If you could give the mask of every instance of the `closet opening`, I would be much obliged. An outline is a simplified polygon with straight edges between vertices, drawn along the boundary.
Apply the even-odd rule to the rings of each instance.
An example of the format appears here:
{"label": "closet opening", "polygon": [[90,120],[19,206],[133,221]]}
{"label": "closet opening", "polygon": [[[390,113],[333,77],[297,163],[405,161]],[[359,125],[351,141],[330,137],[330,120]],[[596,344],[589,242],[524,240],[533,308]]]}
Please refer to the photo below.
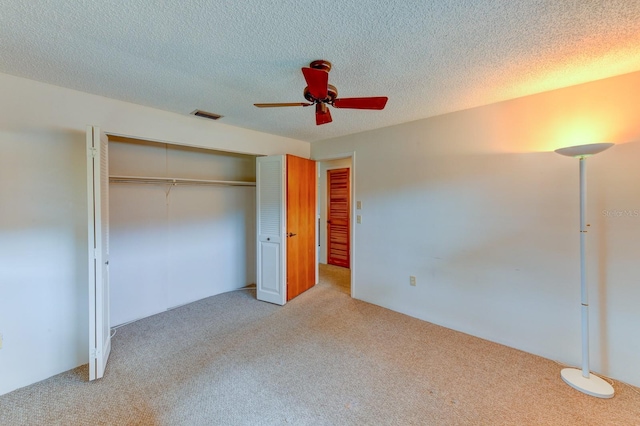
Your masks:
{"label": "closet opening", "polygon": [[256,284],[256,197],[255,186],[256,178],[255,155],[240,154],[110,135],[109,142],[110,308],[111,327],[115,327],[211,296]]}

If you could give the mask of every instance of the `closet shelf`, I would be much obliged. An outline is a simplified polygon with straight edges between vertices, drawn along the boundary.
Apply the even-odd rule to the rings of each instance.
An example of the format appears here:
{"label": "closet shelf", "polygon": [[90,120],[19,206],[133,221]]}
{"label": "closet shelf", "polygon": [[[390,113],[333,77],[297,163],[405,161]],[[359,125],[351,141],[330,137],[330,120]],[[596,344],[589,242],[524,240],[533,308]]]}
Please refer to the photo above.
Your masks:
{"label": "closet shelf", "polygon": [[112,176],[109,177],[110,183],[139,184],[153,184],[178,185],[211,185],[234,186],[256,186],[256,182],[244,181],[209,180],[159,177],[124,176]]}

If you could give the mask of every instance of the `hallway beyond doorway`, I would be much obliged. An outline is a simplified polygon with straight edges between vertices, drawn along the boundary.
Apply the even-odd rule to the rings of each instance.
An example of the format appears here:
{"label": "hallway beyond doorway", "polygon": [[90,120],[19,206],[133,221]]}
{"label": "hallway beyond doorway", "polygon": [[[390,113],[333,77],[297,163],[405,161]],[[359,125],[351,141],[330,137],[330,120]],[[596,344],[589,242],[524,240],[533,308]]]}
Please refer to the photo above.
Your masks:
{"label": "hallway beyond doorway", "polygon": [[347,268],[331,265],[320,263],[319,266],[319,283],[328,285],[346,294],[351,295],[351,272],[349,268]]}

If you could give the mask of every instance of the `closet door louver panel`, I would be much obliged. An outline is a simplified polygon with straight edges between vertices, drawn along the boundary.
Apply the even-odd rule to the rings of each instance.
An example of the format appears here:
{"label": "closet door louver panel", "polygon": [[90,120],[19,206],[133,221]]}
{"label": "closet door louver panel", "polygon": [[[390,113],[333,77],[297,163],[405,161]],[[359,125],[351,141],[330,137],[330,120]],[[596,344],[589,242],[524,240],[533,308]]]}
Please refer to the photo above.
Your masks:
{"label": "closet door louver panel", "polygon": [[285,190],[286,162],[284,156],[257,157],[256,173],[257,213],[258,238],[257,245],[257,299],[281,305],[286,304],[286,289],[285,285],[286,259],[285,229],[286,219],[285,205],[286,201]]}
{"label": "closet door louver panel", "polygon": [[282,216],[284,212],[282,210],[282,184],[280,177],[282,170],[282,165],[278,162],[264,162],[260,168],[260,188],[259,207],[260,211],[259,218],[260,233],[266,235],[277,236],[280,234],[282,226]]}

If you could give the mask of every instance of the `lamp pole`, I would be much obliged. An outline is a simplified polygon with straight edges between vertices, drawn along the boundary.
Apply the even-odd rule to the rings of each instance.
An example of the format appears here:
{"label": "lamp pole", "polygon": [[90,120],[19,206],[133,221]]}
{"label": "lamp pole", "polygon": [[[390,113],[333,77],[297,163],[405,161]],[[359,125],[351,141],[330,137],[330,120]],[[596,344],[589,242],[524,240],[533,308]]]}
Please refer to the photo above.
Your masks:
{"label": "lamp pole", "polygon": [[582,346],[582,376],[589,379],[589,325],[588,320],[589,314],[588,293],[586,267],[586,237],[587,231],[586,226],[586,159],[583,155],[579,160],[580,186],[580,265],[581,299]]}
{"label": "lamp pole", "polygon": [[599,143],[593,144],[576,146],[559,149],[554,152],[562,155],[579,158],[580,186],[580,267],[581,301],[582,359],[582,369],[566,368],[561,371],[561,376],[564,381],[573,388],[589,395],[601,398],[611,398],[614,394],[614,389],[608,382],[597,376],[590,373],[589,366],[589,312],[587,278],[586,259],[586,238],[587,234],[586,213],[586,158],[610,148],[613,143]]}

